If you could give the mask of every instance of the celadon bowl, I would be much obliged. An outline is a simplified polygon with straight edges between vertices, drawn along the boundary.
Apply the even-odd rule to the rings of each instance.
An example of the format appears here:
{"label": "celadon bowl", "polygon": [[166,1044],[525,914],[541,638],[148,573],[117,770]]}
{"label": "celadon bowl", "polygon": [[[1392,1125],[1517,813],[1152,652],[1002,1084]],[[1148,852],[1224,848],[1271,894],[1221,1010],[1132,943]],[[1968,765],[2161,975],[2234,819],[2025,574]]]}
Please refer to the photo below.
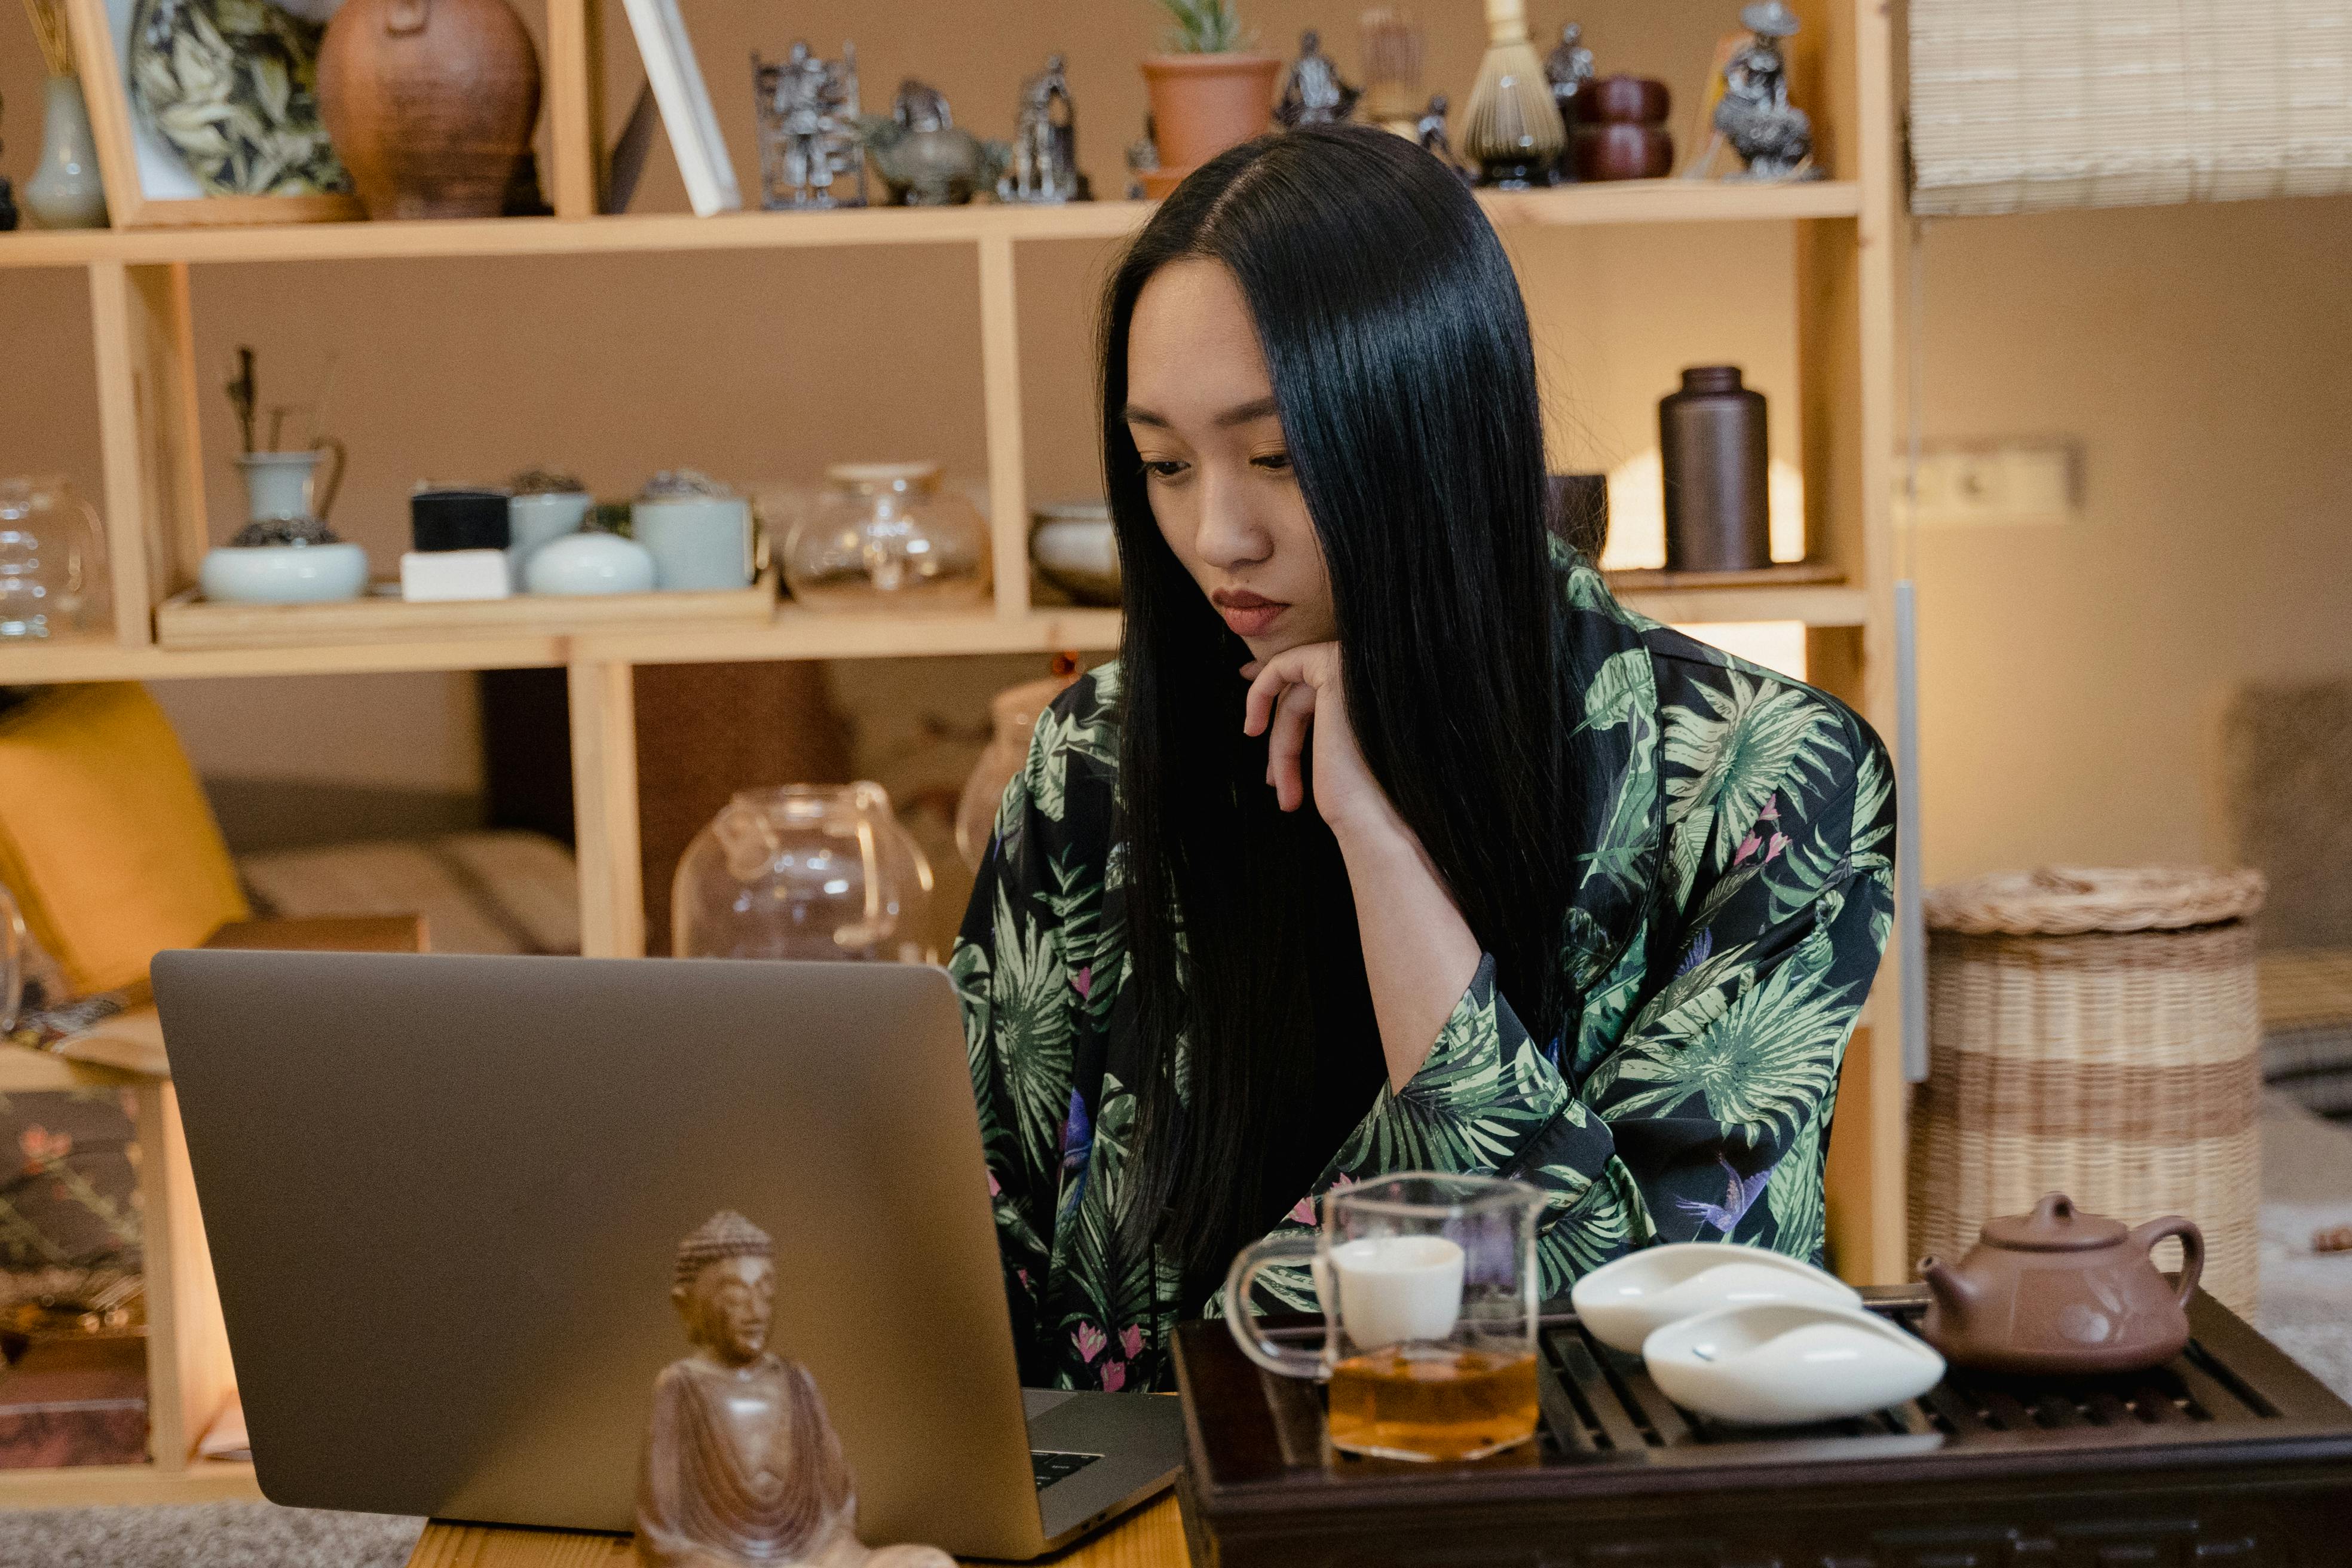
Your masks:
{"label": "celadon bowl", "polygon": [[1677,1406],[1738,1426],[1772,1426],[1823,1422],[1864,1415],[1916,1398],[1935,1386],[1945,1374],[1945,1361],[1937,1352],[1896,1325],[1864,1309],[1779,1303],[1729,1308],[1670,1323],[1648,1336],[1642,1353],[1652,1380]]}
{"label": "celadon bowl", "polygon": [[1759,1247],[1699,1242],[1670,1244],[1641,1249],[1584,1276],[1572,1289],[1571,1302],[1580,1321],[1601,1341],[1626,1353],[1639,1353],[1649,1336],[1668,1322],[1727,1307],[1784,1301],[1858,1310],[1861,1300],[1857,1291],[1822,1269]]}
{"label": "celadon bowl", "polygon": [[369,580],[369,562],[363,547],[349,541],[320,544],[273,544],[246,547],[222,546],[208,551],[200,565],[199,581],[205,600],[223,603],[296,604],[347,600],[363,594]]}

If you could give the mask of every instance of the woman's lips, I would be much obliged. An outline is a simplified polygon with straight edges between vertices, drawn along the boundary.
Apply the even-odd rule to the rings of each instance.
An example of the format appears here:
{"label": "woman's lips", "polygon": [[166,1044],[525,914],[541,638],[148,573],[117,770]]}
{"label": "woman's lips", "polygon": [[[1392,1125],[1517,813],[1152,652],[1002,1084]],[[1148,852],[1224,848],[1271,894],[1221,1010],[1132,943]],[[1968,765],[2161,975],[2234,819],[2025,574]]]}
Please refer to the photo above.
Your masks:
{"label": "woman's lips", "polygon": [[1211,595],[1213,605],[1217,608],[1231,630],[1245,639],[1264,635],[1289,606],[1285,603],[1270,600],[1250,592],[1239,590],[1219,590]]}

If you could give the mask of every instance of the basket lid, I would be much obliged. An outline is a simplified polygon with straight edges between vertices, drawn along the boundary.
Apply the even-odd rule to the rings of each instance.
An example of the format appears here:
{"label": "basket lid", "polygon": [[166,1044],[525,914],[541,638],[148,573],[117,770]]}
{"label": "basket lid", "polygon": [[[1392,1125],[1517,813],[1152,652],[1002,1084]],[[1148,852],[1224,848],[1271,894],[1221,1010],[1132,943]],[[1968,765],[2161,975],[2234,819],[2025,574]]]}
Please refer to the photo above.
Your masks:
{"label": "basket lid", "polygon": [[2260,910],[2267,885],[2260,872],[2192,867],[2086,868],[2046,867],[2025,872],[1995,873],[1929,890],[1922,902],[1926,923],[1932,929],[1974,934],[2053,935],[2180,929],[2244,919]]}

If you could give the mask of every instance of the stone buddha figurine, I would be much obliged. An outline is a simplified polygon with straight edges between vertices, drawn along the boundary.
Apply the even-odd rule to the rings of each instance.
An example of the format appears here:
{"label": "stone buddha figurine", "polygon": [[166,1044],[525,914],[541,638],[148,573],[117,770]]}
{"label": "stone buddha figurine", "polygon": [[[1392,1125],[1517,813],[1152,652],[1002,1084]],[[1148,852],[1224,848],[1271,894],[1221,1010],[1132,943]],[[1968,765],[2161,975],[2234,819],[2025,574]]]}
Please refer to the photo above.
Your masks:
{"label": "stone buddha figurine", "polygon": [[772,1238],[741,1215],[723,1210],[685,1238],[677,1250],[672,1295],[694,1352],[665,1368],[656,1380],[636,1504],[636,1553],[649,1568],[953,1568],[952,1558],[932,1547],[908,1544],[869,1550],[856,1538],[854,1479],[810,1373],[768,1349],[774,1286]]}

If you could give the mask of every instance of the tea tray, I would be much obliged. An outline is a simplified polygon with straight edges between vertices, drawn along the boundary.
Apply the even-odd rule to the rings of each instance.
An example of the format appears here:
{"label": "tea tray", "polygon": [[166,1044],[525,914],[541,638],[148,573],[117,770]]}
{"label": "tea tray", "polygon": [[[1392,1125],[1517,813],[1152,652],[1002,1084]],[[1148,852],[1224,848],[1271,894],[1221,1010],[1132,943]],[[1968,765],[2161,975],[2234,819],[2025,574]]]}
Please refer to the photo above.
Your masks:
{"label": "tea tray", "polygon": [[763,625],[777,613],[777,570],[771,565],[752,584],[739,589],[657,591],[630,594],[571,595],[518,595],[499,600],[412,602],[400,599],[396,584],[375,584],[365,596],[346,600],[303,604],[218,603],[205,599],[199,589],[186,589],[158,605],[155,615],[157,644],[173,649],[242,648],[436,640],[457,637],[568,635],[603,631],[721,624]]}
{"label": "tea tray", "polygon": [[[1309,1568],[1384,1564],[1507,1568],[2323,1568],[2352,1563],[2352,1410],[2221,1304],[2200,1293],[2191,1305],[2192,1342],[2181,1356],[2147,1373],[2118,1377],[2027,1381],[1954,1371],[1919,1401],[1840,1423],[1767,1431],[1723,1426],[1677,1409],[1648,1379],[1638,1360],[1603,1347],[1566,1310],[1544,1315],[1538,1373],[1542,1418],[1537,1441],[1475,1465],[1432,1466],[1358,1458],[1329,1448],[1319,1386],[1264,1373],[1241,1353],[1222,1321],[1184,1325],[1174,1346],[1187,1422],[1188,1460],[1179,1489],[1192,1561],[1204,1568]],[[1915,1332],[1928,1298],[1917,1287],[1864,1290],[1865,1304]],[[1301,1320],[1274,1331],[1316,1343],[1322,1326]]]}

